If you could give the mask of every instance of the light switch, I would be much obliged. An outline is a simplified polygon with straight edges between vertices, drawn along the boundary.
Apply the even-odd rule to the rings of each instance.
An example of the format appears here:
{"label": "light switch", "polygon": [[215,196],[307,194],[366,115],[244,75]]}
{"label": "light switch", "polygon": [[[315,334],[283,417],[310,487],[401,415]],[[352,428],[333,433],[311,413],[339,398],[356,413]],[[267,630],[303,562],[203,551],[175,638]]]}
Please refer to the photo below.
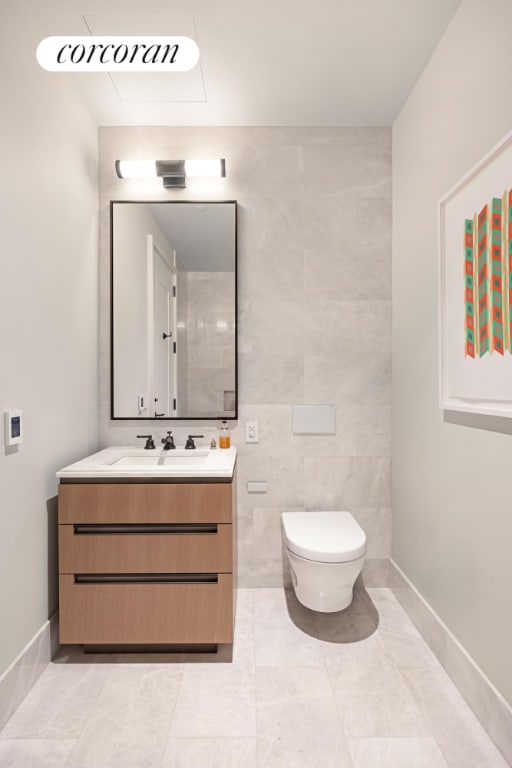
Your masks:
{"label": "light switch", "polygon": [[138,396],[138,414],[139,416],[144,415],[146,415],[148,411],[147,404],[147,395],[144,393],[140,393]]}

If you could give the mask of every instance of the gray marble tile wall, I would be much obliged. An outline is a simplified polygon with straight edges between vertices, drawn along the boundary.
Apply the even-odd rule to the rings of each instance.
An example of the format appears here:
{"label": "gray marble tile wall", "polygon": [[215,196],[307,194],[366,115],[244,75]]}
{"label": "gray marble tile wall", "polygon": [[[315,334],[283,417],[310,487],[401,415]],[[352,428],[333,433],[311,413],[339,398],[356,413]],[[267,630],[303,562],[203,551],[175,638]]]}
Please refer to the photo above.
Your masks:
{"label": "gray marble tile wall", "polygon": [[[235,366],[234,339],[235,329],[234,272],[187,272],[187,295],[186,302],[188,389],[186,406],[178,401],[179,413],[207,414],[223,412],[225,404],[225,392],[234,390],[234,374]],[[178,308],[182,298],[178,292]]]}
{"label": "gray marble tile wall", "polygon": [[[109,199],[238,200],[238,227],[239,419],[231,434],[238,448],[239,572],[241,586],[277,586],[287,579],[281,550],[280,512],[291,509],[350,509],[368,534],[368,558],[365,575],[368,586],[386,585],[391,542],[390,458],[391,304],[391,132],[388,128],[184,127],[112,127],[100,129],[101,409],[101,445],[132,443],[142,424],[109,420]],[[186,191],[164,191],[159,182],[118,180],[113,169],[115,158],[176,158],[198,156],[226,157],[226,180],[189,180]],[[337,432],[332,436],[298,436],[292,434],[292,406],[295,402],[336,404]],[[245,421],[259,421],[259,444],[244,444]],[[266,480],[267,494],[247,494],[248,480]],[[178,439],[190,430],[185,421],[173,426]],[[204,423],[205,440],[218,431],[218,424]]]}

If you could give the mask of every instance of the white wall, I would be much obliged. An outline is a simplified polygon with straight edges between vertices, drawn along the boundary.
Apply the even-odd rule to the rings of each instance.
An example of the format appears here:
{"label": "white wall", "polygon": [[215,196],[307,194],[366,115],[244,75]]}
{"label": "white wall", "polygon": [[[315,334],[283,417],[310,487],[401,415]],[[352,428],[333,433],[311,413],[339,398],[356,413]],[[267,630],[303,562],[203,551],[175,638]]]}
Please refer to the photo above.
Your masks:
{"label": "white wall", "polygon": [[[42,36],[23,0],[2,0],[0,19],[0,91],[2,95],[0,158],[0,405],[2,416],[0,455],[0,674],[18,654],[56,608],[55,471],[97,447],[97,353],[97,131],[66,77],[44,72],[36,63],[35,49]],[[3,445],[3,411],[7,408],[23,408],[25,439],[17,452],[5,452]]]}
{"label": "white wall", "polygon": [[426,69],[393,126],[393,558],[503,695],[512,703],[512,616],[511,607],[512,553],[512,425],[506,420],[443,413],[438,406],[437,202],[512,126],[512,100],[510,96],[512,5],[509,0],[464,0]]}

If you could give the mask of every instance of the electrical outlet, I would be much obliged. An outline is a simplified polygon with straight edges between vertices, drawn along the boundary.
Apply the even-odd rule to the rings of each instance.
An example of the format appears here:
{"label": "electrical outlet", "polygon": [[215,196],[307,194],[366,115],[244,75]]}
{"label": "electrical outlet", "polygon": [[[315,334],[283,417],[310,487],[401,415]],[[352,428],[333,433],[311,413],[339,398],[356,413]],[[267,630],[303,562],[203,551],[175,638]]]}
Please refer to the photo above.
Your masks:
{"label": "electrical outlet", "polygon": [[259,438],[258,421],[247,421],[245,425],[245,443],[259,443]]}

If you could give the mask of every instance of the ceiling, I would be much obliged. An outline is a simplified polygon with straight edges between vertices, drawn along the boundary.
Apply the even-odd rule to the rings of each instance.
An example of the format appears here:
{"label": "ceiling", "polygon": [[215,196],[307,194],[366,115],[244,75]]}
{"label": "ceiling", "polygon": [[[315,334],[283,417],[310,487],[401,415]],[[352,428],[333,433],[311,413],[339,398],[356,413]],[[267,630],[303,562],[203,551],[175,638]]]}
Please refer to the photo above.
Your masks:
{"label": "ceiling", "polygon": [[186,35],[196,40],[200,50],[200,63],[189,73],[145,74],[78,73],[72,76],[98,125],[391,125],[456,11],[462,0],[258,0],[146,0],[143,4],[138,0],[27,0],[44,36],[56,35],[118,34]]}
{"label": "ceiling", "polygon": [[189,272],[235,272],[235,212],[233,203],[189,203],[157,202],[155,203],[131,203],[131,205],[145,205],[156,220],[172,248],[176,250],[183,269]]}

